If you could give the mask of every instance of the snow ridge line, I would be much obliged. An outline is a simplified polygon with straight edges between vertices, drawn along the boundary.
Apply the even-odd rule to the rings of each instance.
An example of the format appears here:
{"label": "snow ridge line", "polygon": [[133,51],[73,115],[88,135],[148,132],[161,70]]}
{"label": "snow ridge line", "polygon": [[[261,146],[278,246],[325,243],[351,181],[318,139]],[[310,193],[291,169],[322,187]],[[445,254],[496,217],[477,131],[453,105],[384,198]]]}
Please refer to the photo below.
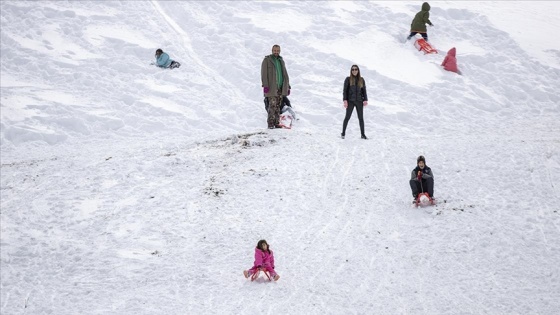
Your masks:
{"label": "snow ridge line", "polygon": [[[218,73],[213,69],[207,66],[197,55],[192,48],[192,43],[190,38],[187,32],[180,27],[165,11],[159,4],[157,0],[152,0],[151,2],[155,9],[163,18],[175,32],[179,35],[178,38],[181,42],[181,47],[185,50],[186,54],[196,62],[203,69],[205,73],[211,73],[213,78],[223,85],[228,86],[229,90],[236,94],[235,96],[243,99],[246,97],[240,93],[236,87],[226,80]],[[189,66],[192,68],[192,65]]]}

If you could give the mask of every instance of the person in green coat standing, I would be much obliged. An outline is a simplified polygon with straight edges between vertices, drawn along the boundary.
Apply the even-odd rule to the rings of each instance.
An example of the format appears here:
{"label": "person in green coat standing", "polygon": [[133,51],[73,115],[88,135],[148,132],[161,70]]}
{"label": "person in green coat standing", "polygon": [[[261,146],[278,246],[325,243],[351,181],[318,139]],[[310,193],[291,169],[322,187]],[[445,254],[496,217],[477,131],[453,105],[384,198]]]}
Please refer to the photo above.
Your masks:
{"label": "person in green coat standing", "polygon": [[289,83],[289,78],[283,58],[279,55],[281,50],[279,45],[274,45],[272,48],[272,54],[265,57],[261,66],[261,78],[264,96],[268,98],[269,102],[267,123],[269,129],[273,129],[279,126],[279,116],[283,97],[290,95],[290,91],[291,87]]}
{"label": "person in green coat standing", "polygon": [[411,24],[411,29],[410,34],[407,38],[408,41],[414,36],[419,33],[421,34],[425,41],[428,41],[428,36],[427,32],[426,23],[433,27],[433,25],[429,18],[430,5],[426,1],[422,5],[422,9],[415,16]]}

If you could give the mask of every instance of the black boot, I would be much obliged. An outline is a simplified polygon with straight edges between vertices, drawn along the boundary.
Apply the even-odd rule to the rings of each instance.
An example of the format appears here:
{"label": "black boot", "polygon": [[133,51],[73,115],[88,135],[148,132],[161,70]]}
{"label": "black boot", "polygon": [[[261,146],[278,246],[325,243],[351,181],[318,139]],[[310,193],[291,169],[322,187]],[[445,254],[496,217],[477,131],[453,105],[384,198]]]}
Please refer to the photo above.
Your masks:
{"label": "black boot", "polygon": [[361,137],[361,139],[368,139],[365,134],[362,134]]}
{"label": "black boot", "polygon": [[344,139],[345,139],[345,134],[343,133],[341,133],[341,138]]}

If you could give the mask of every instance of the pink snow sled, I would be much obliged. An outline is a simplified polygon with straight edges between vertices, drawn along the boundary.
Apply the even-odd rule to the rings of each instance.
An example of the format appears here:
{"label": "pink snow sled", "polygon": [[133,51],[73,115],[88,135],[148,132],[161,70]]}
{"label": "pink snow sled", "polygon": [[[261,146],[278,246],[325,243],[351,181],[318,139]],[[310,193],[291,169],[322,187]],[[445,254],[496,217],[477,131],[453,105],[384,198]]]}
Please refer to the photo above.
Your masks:
{"label": "pink snow sled", "polygon": [[272,277],[271,279],[269,272],[266,269],[262,268],[258,268],[255,273],[251,275],[251,281],[252,281],[256,280],[259,276],[260,272],[262,271],[268,279],[270,281],[272,281]]}

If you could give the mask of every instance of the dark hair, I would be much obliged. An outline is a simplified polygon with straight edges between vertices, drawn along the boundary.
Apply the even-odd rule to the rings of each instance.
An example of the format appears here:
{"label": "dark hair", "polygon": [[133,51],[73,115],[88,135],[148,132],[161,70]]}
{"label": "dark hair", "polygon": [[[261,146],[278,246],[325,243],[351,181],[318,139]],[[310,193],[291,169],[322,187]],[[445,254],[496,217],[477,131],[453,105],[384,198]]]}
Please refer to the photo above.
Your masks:
{"label": "dark hair", "polygon": [[267,242],[267,241],[263,239],[264,240],[259,240],[257,246],[257,248],[263,251],[265,250],[263,248],[262,245],[265,244],[267,245],[267,252],[270,253],[270,247]]}
{"label": "dark hair", "polygon": [[[359,88],[363,87],[363,80],[361,77],[361,73],[360,69],[357,65],[353,65],[351,66],[350,75],[350,85],[356,85],[356,80],[358,83]],[[358,69],[358,73],[355,77],[352,72],[352,68],[356,68]]]}
{"label": "dark hair", "polygon": [[417,164],[421,161],[423,161],[425,165],[425,162],[426,164],[424,156],[420,155],[421,156],[418,156],[417,160]]}
{"label": "dark hair", "polygon": [[157,49],[155,55],[157,56],[162,54],[163,53],[162,49]]}

